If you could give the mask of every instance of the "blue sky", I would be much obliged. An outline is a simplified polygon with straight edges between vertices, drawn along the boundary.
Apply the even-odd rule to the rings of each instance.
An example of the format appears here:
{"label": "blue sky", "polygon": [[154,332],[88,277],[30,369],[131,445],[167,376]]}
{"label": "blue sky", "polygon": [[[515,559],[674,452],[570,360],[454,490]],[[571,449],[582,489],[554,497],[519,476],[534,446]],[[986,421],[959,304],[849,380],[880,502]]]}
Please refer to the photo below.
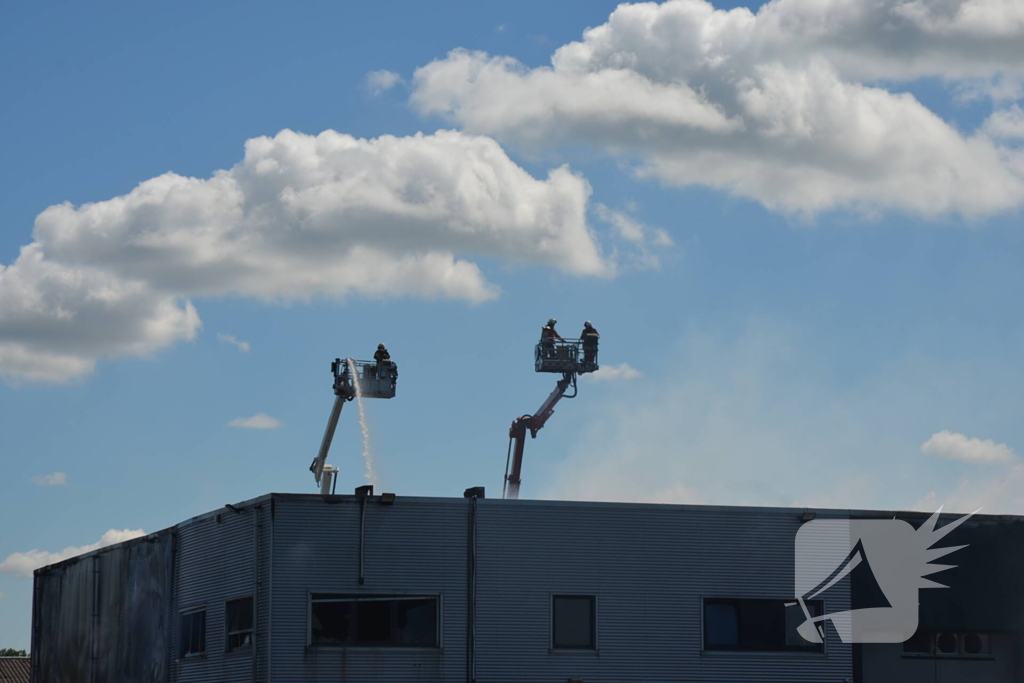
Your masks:
{"label": "blue sky", "polygon": [[[526,451],[523,497],[837,507],[947,508],[1023,513],[1020,485],[1022,352],[1024,117],[1019,109],[1024,21],[1011,6],[998,21],[961,10],[995,1],[948,2],[932,14],[914,15],[900,2],[875,3],[915,39],[889,44],[866,8],[850,1],[816,24],[849,39],[782,34],[772,17],[810,17],[810,0],[777,1],[757,14],[757,41],[743,37],[755,15],[728,14],[736,30],[714,35],[711,7],[695,0],[640,10],[591,1],[556,3],[340,3],[13,4],[0,31],[2,163],[0,168],[0,426],[0,647],[29,647],[31,567],[69,548],[118,540],[123,530],[151,532],[216,507],[271,491],[315,491],[307,466],[316,452],[332,399],[328,363],[337,356],[367,357],[384,340],[402,369],[397,399],[366,402],[381,488],[401,494],[455,496],[474,484],[499,493],[510,420],[537,408],[555,381],[532,372],[532,344],[548,316],[568,335],[590,318],[602,333],[601,362],[620,371],[585,381]],[[311,189],[304,217],[335,201],[340,185],[317,195],[300,171],[313,136],[329,129],[357,138],[397,137],[395,143],[369,143],[339,162],[314,153],[337,174],[365,173],[311,244],[302,242],[283,192],[269,200],[244,183],[273,160],[289,188]],[[110,201],[169,171],[198,180],[234,167],[231,177],[278,222],[245,218],[224,237],[226,191],[127,209]],[[363,483],[355,411],[346,408],[329,461],[341,468],[340,491]],[[267,277],[237,278],[228,262],[254,238]],[[164,249],[154,258],[124,246],[150,228],[161,228]],[[263,413],[281,423],[275,430],[229,427],[229,421]],[[33,280],[26,245],[59,275]],[[450,255],[458,265],[436,272],[418,260],[424,253]],[[410,219],[415,197],[437,198],[438,213]],[[401,206],[366,203],[388,182]],[[247,139],[274,138],[241,167]],[[122,312],[103,295],[135,291]],[[576,50],[555,51],[602,25]],[[372,244],[373,262],[350,249]]]}

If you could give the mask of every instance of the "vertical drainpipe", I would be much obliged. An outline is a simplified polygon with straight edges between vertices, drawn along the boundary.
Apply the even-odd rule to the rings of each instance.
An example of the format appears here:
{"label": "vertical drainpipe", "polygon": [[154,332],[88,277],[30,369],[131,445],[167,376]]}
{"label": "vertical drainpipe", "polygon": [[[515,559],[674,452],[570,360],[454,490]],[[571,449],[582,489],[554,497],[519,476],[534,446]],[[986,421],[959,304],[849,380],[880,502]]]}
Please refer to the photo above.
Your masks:
{"label": "vertical drainpipe", "polygon": [[362,494],[360,505],[360,518],[359,541],[359,567],[358,584],[363,586],[365,582],[364,567],[365,545],[365,523],[366,507],[368,496]]}
{"label": "vertical drainpipe", "polygon": [[41,613],[42,607],[41,585],[43,576],[38,569],[33,574],[33,592],[30,665],[31,670],[30,681],[37,683],[41,682],[40,646],[41,648],[40,635],[42,617]]}
{"label": "vertical drainpipe", "polygon": [[97,650],[99,611],[99,562],[100,558],[98,554],[92,557],[93,570],[92,575],[92,608],[90,638],[90,670],[89,677],[90,683],[96,683],[96,670]]}
{"label": "vertical drainpipe", "polygon": [[257,505],[252,508],[253,516],[254,546],[253,561],[253,590],[252,637],[252,683],[257,683],[258,639],[258,619],[259,575],[259,532],[260,528],[259,517],[261,506]]}
{"label": "vertical drainpipe", "polygon": [[274,577],[273,569],[274,567],[274,538],[275,516],[275,498],[271,494],[270,507],[270,533],[268,555],[268,562],[269,566],[268,571],[268,612],[267,635],[267,657],[268,661],[267,668],[267,680],[272,682],[273,678],[272,660],[273,646],[272,642],[273,608],[274,604],[273,599]]}
{"label": "vertical drainpipe", "polygon": [[476,683],[476,587],[477,563],[477,497],[470,497],[469,522],[469,534],[467,572],[467,683]]}
{"label": "vertical drainpipe", "polygon": [[170,560],[169,583],[167,594],[167,613],[169,622],[166,626],[167,637],[166,650],[166,680],[176,680],[176,673],[175,669],[177,658],[173,655],[176,644],[176,638],[180,638],[177,610],[177,563],[178,541],[178,529],[176,525],[171,536],[171,555]]}

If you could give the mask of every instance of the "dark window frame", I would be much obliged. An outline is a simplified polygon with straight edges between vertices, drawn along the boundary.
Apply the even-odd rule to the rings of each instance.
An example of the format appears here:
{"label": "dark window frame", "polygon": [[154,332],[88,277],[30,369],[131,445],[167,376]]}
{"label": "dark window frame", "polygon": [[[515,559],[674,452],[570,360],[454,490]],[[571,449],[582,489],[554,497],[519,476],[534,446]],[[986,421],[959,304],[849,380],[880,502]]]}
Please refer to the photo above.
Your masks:
{"label": "dark window frame", "polygon": [[[308,595],[307,646],[314,648],[346,648],[396,650],[437,650],[443,648],[442,629],[443,622],[442,615],[443,603],[441,593],[341,593],[326,591],[310,591]],[[432,600],[434,607],[433,644],[403,644],[394,641],[398,633],[394,630],[394,622],[397,615],[397,604],[391,606],[391,629],[389,642],[370,642],[358,640],[358,611],[357,604],[371,602],[390,602],[394,603]],[[314,605],[322,603],[351,603],[353,611],[350,615],[353,635],[348,642],[318,642],[314,634]]]}
{"label": "dark window frame", "polygon": [[[763,652],[825,654],[825,642],[802,645],[787,645],[786,616],[787,605],[792,608],[796,601],[792,599],[746,598],[717,598],[704,597],[702,601],[702,651],[716,653],[754,653]],[[731,606],[736,609],[737,642],[736,646],[716,645],[708,642],[708,607],[716,605]],[[749,621],[745,629],[743,608],[746,603],[748,612],[777,606],[778,612],[773,618],[776,625],[782,625],[778,643],[772,646],[753,644],[760,636],[763,640],[764,632],[751,635],[752,625]],[[823,600],[806,600],[805,603],[815,617],[824,614],[825,605]]]}
{"label": "dark window frame", "polygon": [[[251,651],[255,635],[255,602],[253,596],[249,595],[225,601],[225,616],[224,620],[225,632],[225,653],[231,653]],[[233,604],[244,603],[248,602],[248,628],[244,628],[244,623],[237,625],[243,627],[232,630],[232,618],[231,609]],[[241,637],[241,644],[232,645],[233,637]],[[243,638],[248,635],[248,642]]]}
{"label": "dark window frame", "polygon": [[[550,633],[549,646],[552,651],[565,652],[595,652],[599,650],[598,635],[598,596],[593,593],[551,593],[550,598]],[[560,599],[587,599],[590,603],[590,645],[585,647],[559,645],[556,641],[557,625],[556,601]]]}
{"label": "dark window frame", "polygon": [[[178,627],[178,660],[189,660],[206,657],[207,651],[207,608],[205,606],[179,612]],[[196,617],[200,617],[198,641],[199,647],[197,651],[192,651],[193,630]],[[187,639],[186,636],[186,619],[187,621]]]}

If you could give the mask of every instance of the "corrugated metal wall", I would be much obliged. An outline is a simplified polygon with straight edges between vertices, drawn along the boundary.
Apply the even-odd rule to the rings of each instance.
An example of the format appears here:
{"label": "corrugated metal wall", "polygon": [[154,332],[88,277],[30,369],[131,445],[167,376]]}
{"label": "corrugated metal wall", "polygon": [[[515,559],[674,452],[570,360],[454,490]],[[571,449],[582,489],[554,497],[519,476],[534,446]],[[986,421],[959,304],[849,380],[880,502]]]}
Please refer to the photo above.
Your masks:
{"label": "corrugated metal wall", "polygon": [[170,592],[174,536],[167,531],[41,570],[36,575],[36,598],[33,617],[34,627],[33,658],[35,683],[117,683],[123,681],[146,683],[166,683],[168,676],[167,658],[171,599]]}
{"label": "corrugated metal wall", "polygon": [[[256,594],[256,549],[259,526],[266,517],[265,504],[250,504],[231,509],[226,507],[217,513],[203,516],[178,525],[174,590],[174,612],[169,654],[172,662],[172,683],[202,683],[210,681],[241,683],[255,681],[256,670],[251,649],[228,653],[226,640],[225,603],[229,600],[255,595],[255,609],[258,614],[261,608],[261,596]],[[180,659],[178,645],[179,614],[198,609],[206,609],[206,656]],[[266,652],[265,641],[257,641],[257,656],[263,658]],[[261,624],[256,623],[258,638]]]}
{"label": "corrugated metal wall", "polygon": [[[826,653],[702,653],[702,598],[774,598],[792,601],[794,585],[793,550],[800,512],[665,506],[481,500],[478,513],[478,540],[477,681],[502,683],[557,681],[579,678],[589,682],[721,681],[796,682],[842,681],[852,675],[852,651],[834,636],[826,644]],[[550,653],[550,605],[552,592],[597,595],[598,652]],[[850,608],[846,601],[826,604],[826,611]]]}
{"label": "corrugated metal wall", "polygon": [[[852,675],[852,650],[831,633],[825,653],[702,653],[702,599],[706,597],[793,599],[793,543],[799,524],[799,511],[519,501],[479,500],[477,514],[476,680],[482,683],[537,683],[578,678],[591,682],[719,681],[798,682],[842,681]],[[359,502],[353,497],[282,496],[277,499],[274,548],[273,667],[275,680],[330,681],[469,681],[466,661],[467,583],[470,500],[398,498],[392,507],[367,504],[365,585],[359,586]],[[443,650],[438,652],[307,647],[309,592],[441,593],[443,616]],[[598,601],[598,653],[550,652],[551,593],[595,594]],[[826,611],[849,609],[849,600],[832,600]]]}
{"label": "corrugated metal wall", "polygon": [[[101,681],[120,680],[184,683],[261,681],[433,683],[475,680],[481,683],[546,683],[579,677],[588,683],[668,682],[837,682],[852,677],[852,652],[831,634],[824,653],[705,653],[702,648],[702,598],[793,598],[793,542],[799,525],[799,510],[485,500],[476,501],[475,668],[470,666],[468,645],[472,500],[398,497],[391,507],[367,502],[363,527],[363,584],[360,577],[360,499],[350,496],[274,494],[184,522],[152,543],[133,543],[38,574],[33,651],[40,683],[89,682],[93,666]],[[309,647],[308,599],[311,592],[437,594],[440,598],[442,624],[440,649]],[[598,597],[598,652],[568,653],[550,651],[551,593],[592,594]],[[255,594],[256,652],[225,653],[225,601]],[[178,615],[198,607],[207,611],[206,655],[182,660],[178,659]],[[95,568],[112,616],[100,616],[102,651],[114,653],[103,663],[90,662],[90,641]],[[848,599],[828,601],[826,611],[849,609]]]}
{"label": "corrugated metal wall", "polygon": [[[367,503],[365,521],[364,585],[359,584],[360,503],[353,496],[333,496],[328,503],[319,496],[279,496],[275,500],[272,659],[273,679],[315,682],[406,683],[466,680],[466,646],[467,508],[462,501],[399,498],[392,507]],[[441,598],[443,648],[436,650],[308,647],[308,608],[310,592],[439,594]]]}

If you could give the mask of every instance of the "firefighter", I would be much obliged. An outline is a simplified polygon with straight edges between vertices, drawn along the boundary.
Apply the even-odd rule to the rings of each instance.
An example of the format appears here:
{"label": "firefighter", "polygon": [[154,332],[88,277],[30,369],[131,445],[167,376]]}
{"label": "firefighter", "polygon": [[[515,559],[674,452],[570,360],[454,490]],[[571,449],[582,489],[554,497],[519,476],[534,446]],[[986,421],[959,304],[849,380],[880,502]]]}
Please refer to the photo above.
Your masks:
{"label": "firefighter", "polygon": [[564,341],[554,328],[557,323],[557,319],[551,318],[546,325],[542,327],[541,339],[542,351],[545,356],[549,358],[554,357],[554,344],[555,340]]}
{"label": "firefighter", "polygon": [[378,378],[382,378],[386,377],[384,370],[386,367],[389,371],[393,365],[390,355],[386,348],[385,344],[379,343],[373,359],[376,361],[376,373]]}
{"label": "firefighter", "polygon": [[598,347],[599,334],[590,321],[586,321],[580,336],[584,353],[584,363],[589,364],[594,363],[596,359]]}

